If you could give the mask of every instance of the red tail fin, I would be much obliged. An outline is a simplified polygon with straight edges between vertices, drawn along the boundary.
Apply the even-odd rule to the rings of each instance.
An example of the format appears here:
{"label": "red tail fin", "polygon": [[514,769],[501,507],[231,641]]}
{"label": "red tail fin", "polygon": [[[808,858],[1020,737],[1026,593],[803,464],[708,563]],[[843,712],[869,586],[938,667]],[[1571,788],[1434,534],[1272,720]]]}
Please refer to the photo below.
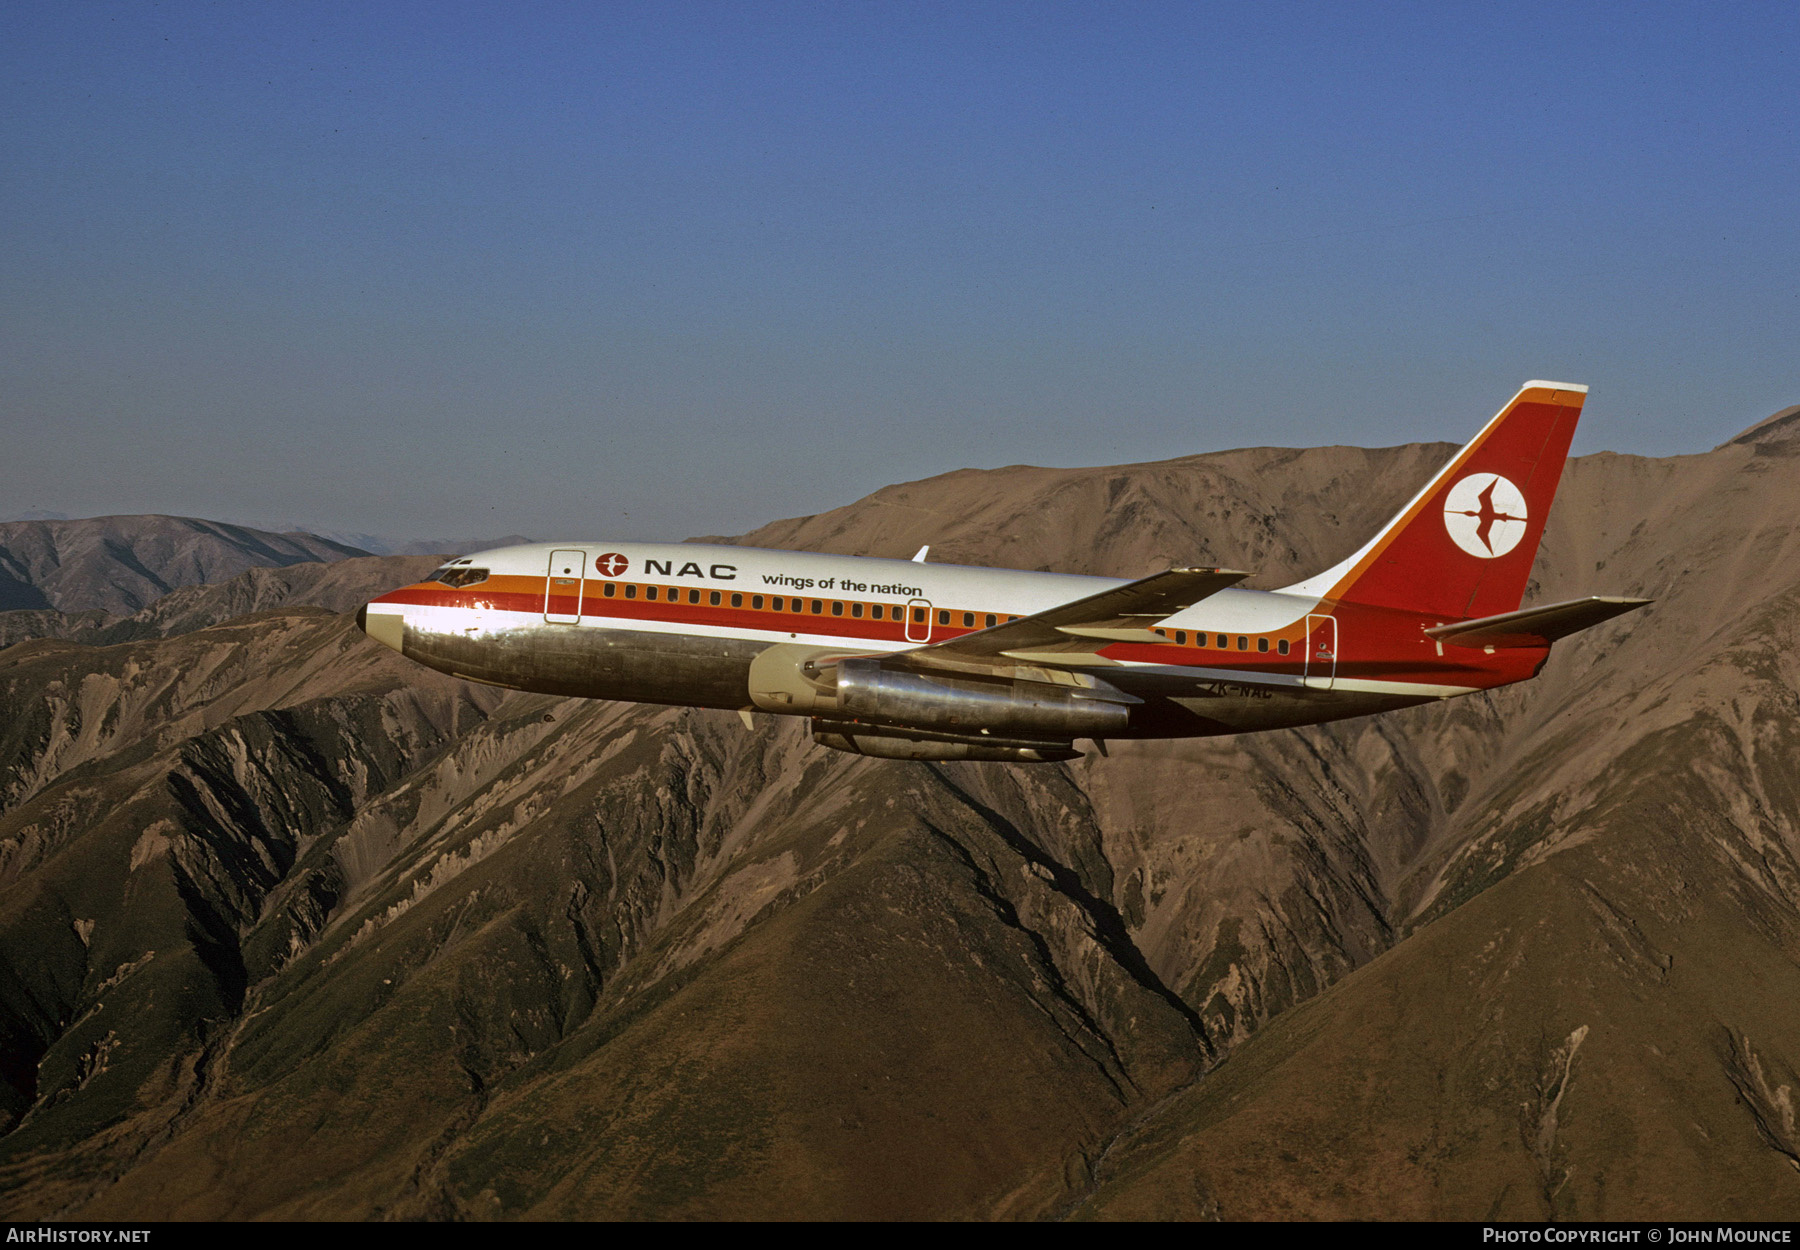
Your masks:
{"label": "red tail fin", "polygon": [[1287,589],[1291,593],[1422,611],[1449,619],[1481,617],[1518,609],[1587,391],[1587,387],[1533,380],[1367,545],[1336,567]]}

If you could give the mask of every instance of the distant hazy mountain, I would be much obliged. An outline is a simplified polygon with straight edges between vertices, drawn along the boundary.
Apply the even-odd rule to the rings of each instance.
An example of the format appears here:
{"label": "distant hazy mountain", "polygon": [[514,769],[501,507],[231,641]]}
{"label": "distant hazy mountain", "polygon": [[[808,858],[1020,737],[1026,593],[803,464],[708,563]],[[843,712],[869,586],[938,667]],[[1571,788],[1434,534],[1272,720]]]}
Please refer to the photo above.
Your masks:
{"label": "distant hazy mountain", "polygon": [[[99,648],[43,637],[0,652],[0,1218],[1178,1218],[1773,1219],[1800,1218],[1800,700],[1800,421],[1770,420],[1708,454],[1660,459],[1601,454],[1570,461],[1527,595],[1535,603],[1593,593],[1652,596],[1651,608],[1560,643],[1534,683],[1375,718],[1235,738],[1113,744],[1110,757],[1031,767],[865,760],[813,748],[801,721],[522,695],[456,681],[403,660],[324,607],[278,606],[196,629],[223,613],[315,599],[338,606],[412,569],[390,560],[266,570],[168,597],[134,619],[154,635]],[[769,525],[745,541],[984,562],[1128,576],[1176,563],[1246,566],[1274,585],[1346,556],[1444,460],[1446,446],[1250,450],[1104,469],[971,471],[895,486],[838,511]]]}
{"label": "distant hazy mountain", "polygon": [[427,554],[462,555],[504,546],[533,543],[535,539],[523,535],[511,534],[498,537],[482,538],[410,540],[394,544],[386,554],[403,555]]}
{"label": "distant hazy mountain", "polygon": [[304,532],[377,555],[467,554],[496,547],[534,542],[532,538],[515,534],[492,538],[437,539],[413,539],[329,529],[302,524],[298,525],[268,527],[280,532]]}
{"label": "distant hazy mountain", "polygon": [[171,516],[111,516],[76,520],[19,521],[0,524],[0,610],[53,608],[67,613],[96,609],[117,615],[131,614],[177,587],[225,580],[252,567],[273,567],[367,555],[365,550],[304,533],[277,534],[218,522]]}
{"label": "distant hazy mountain", "polygon": [[282,608],[321,607],[334,612],[349,612],[387,590],[417,581],[439,564],[439,555],[353,557],[327,563],[311,562],[276,568],[253,568],[223,582],[178,588],[124,619],[95,610],[63,614],[52,609],[0,612],[0,648],[32,638],[57,638],[98,645],[172,636],[212,626],[243,615]]}

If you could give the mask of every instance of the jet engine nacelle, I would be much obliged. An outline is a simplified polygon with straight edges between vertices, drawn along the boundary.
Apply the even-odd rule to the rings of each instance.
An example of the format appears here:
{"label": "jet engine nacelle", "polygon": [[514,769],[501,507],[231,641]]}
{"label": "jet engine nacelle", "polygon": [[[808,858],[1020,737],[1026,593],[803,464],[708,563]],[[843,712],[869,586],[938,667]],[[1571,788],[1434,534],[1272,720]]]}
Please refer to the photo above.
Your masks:
{"label": "jet engine nacelle", "polygon": [[[859,735],[884,731],[969,740],[964,745],[986,748],[990,737],[1021,747],[1068,742],[1078,737],[1103,738],[1123,735],[1130,721],[1129,706],[1142,701],[1089,677],[1084,685],[1064,686],[1043,681],[969,677],[951,673],[923,673],[894,666],[894,657],[855,654],[809,645],[777,644],[756,657],[750,666],[748,694],[755,708],[782,714],[809,714],[830,722],[856,725]],[[962,754],[930,758],[989,758]]]}
{"label": "jet engine nacelle", "polygon": [[884,667],[878,658],[850,657],[835,664],[835,718],[870,724],[961,734],[989,733],[1018,738],[1070,740],[1079,737],[1104,738],[1123,734],[1131,717],[1123,695],[1031,681],[994,681],[925,674]]}

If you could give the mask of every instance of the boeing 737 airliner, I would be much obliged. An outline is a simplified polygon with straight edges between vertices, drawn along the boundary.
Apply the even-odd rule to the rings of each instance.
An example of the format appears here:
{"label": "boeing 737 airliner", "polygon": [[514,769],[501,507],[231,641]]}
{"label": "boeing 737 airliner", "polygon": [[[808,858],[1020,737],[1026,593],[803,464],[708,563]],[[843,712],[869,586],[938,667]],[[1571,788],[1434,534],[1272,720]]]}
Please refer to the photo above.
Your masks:
{"label": "boeing 737 airliner", "polygon": [[1366,545],[1336,567],[1276,592],[1237,588],[1246,572],[1179,567],[1135,581],[930,564],[924,551],[909,561],[719,546],[573,542],[506,547],[450,561],[425,581],[374,599],[357,616],[367,634],[408,657],[453,676],[526,691],[811,717],[816,742],[840,750],[893,759],[1040,762],[1076,758],[1075,741],[1228,734],[1308,724],[1401,708],[1533,678],[1556,640],[1649,602],[1597,596],[1519,609],[1587,387],[1531,381]]}

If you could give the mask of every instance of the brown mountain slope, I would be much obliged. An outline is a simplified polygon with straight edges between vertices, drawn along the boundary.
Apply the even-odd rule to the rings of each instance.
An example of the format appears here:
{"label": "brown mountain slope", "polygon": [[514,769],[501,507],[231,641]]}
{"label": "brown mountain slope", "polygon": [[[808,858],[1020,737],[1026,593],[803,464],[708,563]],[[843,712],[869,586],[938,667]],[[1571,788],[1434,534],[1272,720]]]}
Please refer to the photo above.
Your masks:
{"label": "brown mountain slope", "polygon": [[[0,1208],[10,1215],[941,1215],[1541,1212],[1731,1213],[1752,1184],[1773,1212],[1800,1210],[1781,1156],[1792,1098],[1796,792],[1791,780],[1795,461],[1751,444],[1665,462],[1599,455],[1570,465],[1532,594],[1650,593],[1657,606],[1560,646],[1537,682],[1491,696],[1293,733],[1115,747],[1114,757],[1034,769],[866,761],[813,750],[795,723],[509,695],[442,682],[313,609],[100,649],[40,640],[0,653],[0,705],[16,728],[0,744],[0,995],[18,1123],[0,1142]],[[900,535],[893,493],[751,537],[893,554],[929,540],[946,559],[990,539],[1018,563],[1131,573],[1171,560],[1246,563],[1281,581],[1347,552],[1437,464],[1442,448],[1246,452],[1120,469],[958,474],[893,490],[936,527]]]}
{"label": "brown mountain slope", "polygon": [[53,608],[65,612],[100,610],[117,616],[133,613],[176,587],[220,581],[252,567],[278,567],[312,561],[329,561],[369,553],[308,534],[276,534],[217,522],[170,516],[119,516],[60,521],[23,521],[0,524],[0,611]]}
{"label": "brown mountain slope", "polygon": [[1793,1115],[1800,1016],[1800,797],[1791,763],[1799,749],[1791,587],[1727,631],[1720,662],[1665,676],[1654,708],[1629,719],[1622,749],[1589,762],[1579,788],[1561,788],[1572,770],[1530,780],[1542,816],[1474,836],[1453,857],[1452,898],[1512,863],[1526,865],[1252,1039],[1218,1072],[1174,1102],[1116,1149],[1085,1212],[1095,1215],[1639,1219],[1717,1217],[1791,1219],[1800,1207],[1800,1141]]}
{"label": "brown mountain slope", "polygon": [[1791,443],[1800,436],[1800,405],[1795,405],[1781,410],[1737,435],[1725,445],[1754,445],[1772,448],[1779,444]]}
{"label": "brown mountain slope", "polygon": [[[58,958],[51,968],[11,967],[33,1003],[55,1003],[31,1112],[7,1140],[9,1189],[58,1209],[142,1149],[143,1133],[177,1130],[177,1138],[82,1210],[139,1202],[189,1215],[441,1210],[445,1181],[422,1193],[411,1179],[452,1141],[490,1159],[467,1203],[520,1168],[505,1132],[484,1138],[480,1112],[546,1096],[546,1063],[608,1088],[622,1078],[673,1107],[614,1145],[641,1169],[702,1150],[674,1194],[705,1187],[708,1133],[695,1134],[693,1115],[743,1114],[781,1128],[794,1082],[826,1084],[803,1129],[869,1136],[869,1157],[890,1155],[896,1098],[922,1124],[943,1123],[1001,1090],[959,1152],[940,1139],[891,1159],[900,1174],[856,1167],[837,1183],[851,1209],[910,1200],[947,1213],[981,1213],[1012,1189],[1045,1142],[1098,1135],[1144,1082],[1161,1094],[1198,1071],[1197,1044],[1181,1008],[1083,933],[1100,921],[1047,883],[992,828],[1002,818],[929,772],[849,825],[864,760],[818,756],[796,732],[780,734],[774,760],[731,719],[583,705],[545,714],[550,701],[524,699],[396,786],[391,758],[411,741],[440,742],[421,726],[391,746],[358,727],[410,692],[322,703],[302,698],[322,668],[296,664],[309,618],[259,618],[153,645],[194,649],[187,668],[228,649],[202,717],[278,681],[280,714],[241,715],[102,779],[65,756],[11,787],[28,798],[5,821],[10,931],[32,930]],[[804,950],[820,972],[847,958],[872,965],[861,987],[817,979],[784,959],[739,984],[745,928],[769,907],[782,914],[761,940]],[[532,1154],[523,1181],[538,1186],[590,1155],[592,1139],[579,1132]],[[746,1193],[783,1204],[814,1160],[771,1160]],[[6,654],[54,689],[73,647],[30,643]],[[314,763],[338,754],[385,797],[337,796]],[[925,1157],[965,1193],[903,1194],[906,1170]],[[714,998],[727,984],[759,1027],[718,1006],[691,1027],[691,997]],[[794,1028],[823,1066],[781,1076]],[[738,1072],[682,1050],[735,1044],[749,1053]],[[597,1209],[662,1210],[672,1199],[655,1189]],[[648,1076],[629,1058],[647,1031],[662,1066]],[[350,628],[339,619],[315,654],[332,663]],[[551,1106],[592,1116],[614,1104],[550,1096]],[[98,811],[98,799],[134,779],[127,810]],[[859,1123],[837,1101],[861,1085],[869,1108]],[[224,1139],[238,1165],[215,1176],[207,1160]],[[142,651],[108,648],[122,676]],[[889,1038],[881,1055],[857,1040],[861,1029]],[[1046,1082],[1063,1091],[1053,1107],[1031,1097]],[[95,859],[121,865],[102,878],[84,871]],[[128,902],[109,911],[98,900],[120,889]],[[183,944],[177,922],[205,935]],[[947,1051],[920,1055],[920,1037]]]}

